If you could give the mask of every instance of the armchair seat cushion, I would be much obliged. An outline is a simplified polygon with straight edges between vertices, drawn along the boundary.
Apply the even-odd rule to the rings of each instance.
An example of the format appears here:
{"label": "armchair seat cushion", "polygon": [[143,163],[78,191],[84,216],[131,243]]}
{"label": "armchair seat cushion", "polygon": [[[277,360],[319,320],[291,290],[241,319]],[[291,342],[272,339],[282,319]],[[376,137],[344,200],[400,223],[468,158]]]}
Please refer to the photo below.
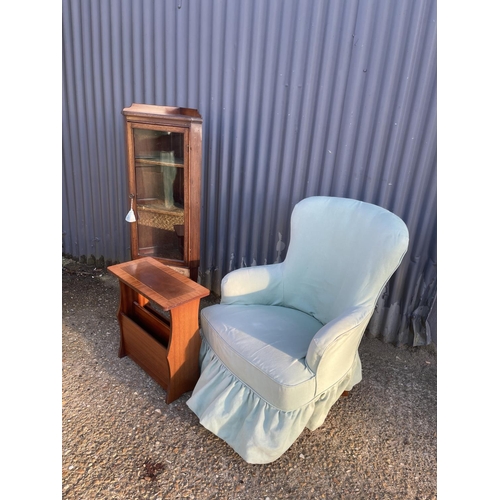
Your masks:
{"label": "armchair seat cushion", "polygon": [[299,310],[278,306],[250,305],[228,305],[220,304],[201,310],[201,327],[206,340],[221,362],[239,379],[245,384],[250,386],[261,398],[280,410],[289,411],[310,402],[315,392],[314,373],[308,368],[305,359],[311,339],[323,325],[313,317]]}

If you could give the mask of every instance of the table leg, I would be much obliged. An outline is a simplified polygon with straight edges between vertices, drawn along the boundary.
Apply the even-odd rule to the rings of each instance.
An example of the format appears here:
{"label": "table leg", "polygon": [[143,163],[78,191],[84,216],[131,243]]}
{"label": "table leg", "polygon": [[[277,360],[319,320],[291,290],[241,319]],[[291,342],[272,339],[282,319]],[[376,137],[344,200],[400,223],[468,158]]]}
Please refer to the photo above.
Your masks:
{"label": "table leg", "polygon": [[201,339],[198,332],[199,326],[198,316],[200,299],[195,299],[171,310],[171,323],[172,335],[167,358],[170,372],[170,381],[167,393],[166,402],[169,403],[175,400],[183,394],[193,389],[199,377],[199,352],[201,343]]}
{"label": "table leg", "polygon": [[137,294],[136,292],[120,280],[120,299],[119,306],[117,314],[117,318],[119,323],[120,329],[120,337],[119,358],[126,356],[125,348],[124,344],[123,333],[124,328],[123,326],[122,315],[128,316],[131,315],[133,304]]}

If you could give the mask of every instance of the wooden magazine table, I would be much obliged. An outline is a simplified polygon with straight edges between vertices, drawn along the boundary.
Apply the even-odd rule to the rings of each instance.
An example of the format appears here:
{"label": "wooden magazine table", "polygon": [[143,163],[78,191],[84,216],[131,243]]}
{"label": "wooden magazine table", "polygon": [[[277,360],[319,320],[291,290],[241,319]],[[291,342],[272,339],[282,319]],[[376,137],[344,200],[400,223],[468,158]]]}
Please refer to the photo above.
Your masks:
{"label": "wooden magazine table", "polygon": [[151,256],[108,267],[108,271],[115,275],[120,280],[120,303],[117,315],[121,331],[119,357],[128,356],[142,368],[167,391],[166,402],[170,403],[194,388],[199,376],[199,367],[198,360],[200,343],[198,315],[200,299],[210,294],[209,290],[154,259]]}

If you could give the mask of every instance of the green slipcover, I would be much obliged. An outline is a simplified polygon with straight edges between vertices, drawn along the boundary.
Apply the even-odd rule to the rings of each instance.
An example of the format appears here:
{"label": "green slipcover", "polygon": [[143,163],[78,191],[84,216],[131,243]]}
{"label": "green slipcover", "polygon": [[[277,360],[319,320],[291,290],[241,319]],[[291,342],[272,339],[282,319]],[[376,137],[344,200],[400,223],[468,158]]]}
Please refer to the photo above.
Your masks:
{"label": "green slipcover", "polygon": [[201,424],[225,441],[248,463],[269,463],[279,458],[293,443],[306,427],[312,431],[323,423],[331,407],[343,392],[361,381],[361,364],[357,350],[364,331],[373,313],[378,297],[399,265],[408,248],[408,231],[401,218],[380,207],[351,199],[327,197],[309,197],[298,203],[292,212],[290,245],[283,263],[238,269],[225,276],[222,282],[221,303],[201,310],[201,326],[202,346],[200,351],[201,375],[187,404],[199,418]]}

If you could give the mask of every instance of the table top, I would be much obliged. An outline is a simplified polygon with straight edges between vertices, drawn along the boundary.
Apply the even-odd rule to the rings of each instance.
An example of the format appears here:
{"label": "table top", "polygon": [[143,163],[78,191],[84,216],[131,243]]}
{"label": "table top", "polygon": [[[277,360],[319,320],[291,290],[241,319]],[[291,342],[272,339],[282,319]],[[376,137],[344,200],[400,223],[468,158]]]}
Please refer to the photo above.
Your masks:
{"label": "table top", "polygon": [[114,265],[107,268],[108,271],[117,276],[119,280],[125,283],[131,288],[155,303],[165,310],[170,310],[192,300],[208,296],[211,292],[204,287],[175,271],[151,257],[145,257],[138,259]]}

